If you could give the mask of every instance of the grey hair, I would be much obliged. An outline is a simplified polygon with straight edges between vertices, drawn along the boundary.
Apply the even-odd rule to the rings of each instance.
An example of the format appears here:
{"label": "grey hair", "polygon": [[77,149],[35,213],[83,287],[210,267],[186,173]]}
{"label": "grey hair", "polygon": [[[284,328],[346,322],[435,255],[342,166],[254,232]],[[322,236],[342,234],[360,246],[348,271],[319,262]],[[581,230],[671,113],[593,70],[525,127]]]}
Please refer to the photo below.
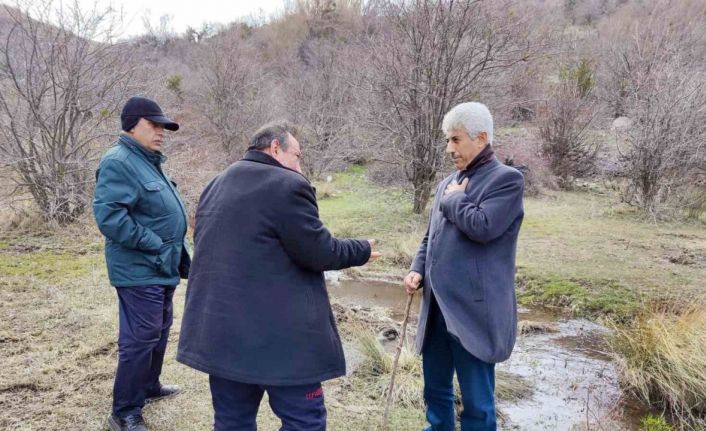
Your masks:
{"label": "grey hair", "polygon": [[493,118],[487,106],[478,102],[466,102],[455,106],[444,116],[442,124],[442,132],[447,133],[453,129],[463,128],[473,140],[482,132],[486,132],[488,144],[492,144],[493,140]]}
{"label": "grey hair", "polygon": [[248,150],[264,150],[270,147],[272,140],[277,139],[279,142],[283,150],[286,151],[289,144],[288,136],[292,134],[295,138],[298,132],[296,126],[284,120],[279,120],[268,123],[259,128],[250,138]]}

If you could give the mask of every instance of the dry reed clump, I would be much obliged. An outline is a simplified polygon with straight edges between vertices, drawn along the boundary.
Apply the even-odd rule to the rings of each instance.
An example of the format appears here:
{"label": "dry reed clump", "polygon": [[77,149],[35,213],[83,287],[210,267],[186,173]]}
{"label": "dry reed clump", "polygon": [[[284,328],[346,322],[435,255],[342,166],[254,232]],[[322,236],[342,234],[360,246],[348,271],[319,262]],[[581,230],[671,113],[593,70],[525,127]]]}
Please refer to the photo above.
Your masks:
{"label": "dry reed clump", "polygon": [[[360,330],[356,336],[364,358],[355,374],[364,383],[364,389],[372,398],[379,399],[386,398],[393,365],[394,355],[386,351],[372,332]],[[412,408],[424,408],[423,391],[423,378],[421,357],[412,350],[405,344],[400,355],[393,396],[393,401],[400,406]],[[506,372],[498,371],[496,375],[496,398],[503,400],[516,400],[531,396],[532,392],[531,385],[521,377]],[[460,406],[460,389],[455,381],[455,388],[456,404]]]}
{"label": "dry reed clump", "polygon": [[642,401],[652,406],[669,411],[683,429],[705,429],[706,420],[706,302],[702,300],[694,302],[687,308],[678,312],[661,310],[648,313],[637,317],[633,324],[627,327],[616,327],[614,336],[611,342],[615,358],[621,373],[621,380],[626,389]]}
{"label": "dry reed clump", "polygon": [[[382,399],[386,398],[393,366],[393,355],[387,352],[372,332],[360,330],[356,336],[364,358],[356,372],[363,382],[365,391],[375,398]],[[422,393],[423,387],[421,359],[405,344],[400,355],[393,394],[395,402],[404,407],[423,408],[423,398]]]}
{"label": "dry reed clump", "polygon": [[557,332],[556,326],[551,323],[543,322],[538,322],[526,320],[522,320],[518,322],[518,333],[524,335],[536,334],[551,333]]}

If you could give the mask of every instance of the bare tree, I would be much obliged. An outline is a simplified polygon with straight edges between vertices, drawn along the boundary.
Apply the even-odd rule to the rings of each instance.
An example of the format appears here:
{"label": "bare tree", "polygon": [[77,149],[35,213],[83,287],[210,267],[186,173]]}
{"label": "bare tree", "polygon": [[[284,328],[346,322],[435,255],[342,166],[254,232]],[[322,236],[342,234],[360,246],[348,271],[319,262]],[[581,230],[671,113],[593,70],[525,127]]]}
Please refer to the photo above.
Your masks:
{"label": "bare tree", "polygon": [[600,141],[591,138],[589,132],[600,112],[600,108],[593,94],[593,82],[592,73],[587,60],[583,58],[575,67],[563,67],[560,76],[560,82],[553,86],[538,119],[538,134],[542,141],[541,147],[543,155],[547,158],[551,170],[558,177],[560,187],[570,188],[574,180],[593,172],[597,153],[600,147]]}
{"label": "bare tree", "polygon": [[173,28],[172,24],[173,16],[168,14],[161,15],[158,19],[159,23],[155,25],[152,24],[151,16],[148,11],[142,18],[142,20],[145,32],[141,39],[155,46],[163,47],[171,40],[175,39],[177,35]]}
{"label": "bare tree", "polygon": [[[670,213],[678,212],[691,205],[683,198],[689,194],[697,202],[706,195],[703,183],[706,172],[706,113],[706,74],[702,68],[706,54],[706,6],[703,2],[689,1],[675,5],[671,2],[659,1],[650,8],[625,10],[628,16],[620,16],[614,35],[621,35],[610,46],[606,69],[613,82],[620,82],[624,113],[631,118],[631,126],[621,133],[621,158],[625,167],[627,182],[623,195],[624,201],[638,206],[654,218]],[[701,183],[701,193],[691,194],[694,185]]]}
{"label": "bare tree", "polygon": [[660,0],[646,4],[635,2],[629,3],[599,26],[600,45],[603,61],[598,72],[599,89],[603,92],[602,97],[611,109],[614,117],[626,116],[635,92],[648,94],[650,90],[649,82],[654,78],[654,73],[663,65],[677,59],[679,63],[674,67],[701,70],[706,59],[706,44],[704,40],[706,33],[706,4],[699,0],[686,0],[676,3],[664,0]]}
{"label": "bare tree", "polygon": [[614,11],[620,4],[625,2],[625,0],[564,0],[564,13],[573,25],[589,25],[597,21],[602,17]]}
{"label": "bare tree", "polygon": [[306,18],[308,33],[296,49],[296,57],[286,63],[290,65],[283,69],[287,99],[288,116],[301,127],[303,142],[306,147],[304,168],[308,175],[316,176],[327,170],[341,167],[347,162],[360,157],[361,151],[356,86],[351,84],[362,79],[355,53],[355,49],[349,41],[355,38],[358,31],[357,25],[361,18],[360,10],[355,1],[339,2],[314,0],[300,1],[297,5],[297,12]]}
{"label": "bare tree", "polygon": [[323,172],[343,163],[360,150],[355,144],[357,125],[353,117],[354,105],[354,89],[347,82],[344,75],[346,68],[340,56],[341,49],[345,51],[345,46],[325,41],[308,42],[307,64],[291,67],[288,74],[286,87],[288,116],[301,127],[303,143],[306,147],[304,167],[308,175],[317,176]]}
{"label": "bare tree", "polygon": [[265,113],[264,85],[267,74],[259,62],[256,50],[246,42],[244,32],[238,31],[237,25],[230,29],[210,38],[199,44],[203,47],[195,58],[195,68],[201,83],[196,99],[207,122],[213,129],[224,150],[231,153],[242,148],[250,134],[261,123]]}
{"label": "bare tree", "polygon": [[623,195],[626,202],[636,204],[654,218],[686,209],[694,211],[698,208],[693,203],[678,198],[689,191],[694,184],[701,184],[701,192],[692,194],[694,200],[703,200],[706,195],[704,183],[706,176],[706,108],[704,104],[706,97],[706,75],[702,73],[686,73],[668,68],[658,74],[649,95],[634,95],[634,103],[628,112],[633,121],[632,126],[622,134],[625,141],[622,150],[622,158],[625,164],[628,183]]}
{"label": "bare tree", "polygon": [[76,220],[85,210],[92,183],[91,167],[97,155],[95,142],[106,137],[111,130],[118,105],[124,100],[133,68],[122,46],[112,43],[116,21],[113,11],[83,10],[75,2],[71,7],[45,0],[33,8],[15,9],[4,7],[13,24],[0,46],[0,151],[13,174],[11,178],[20,190],[28,192],[46,218],[65,223]]}
{"label": "bare tree", "polygon": [[414,213],[421,213],[429,201],[432,186],[441,167],[445,147],[441,130],[442,117],[455,104],[473,99],[482,99],[479,82],[495,71],[528,59],[531,53],[528,39],[519,36],[527,28],[522,25],[522,16],[512,3],[493,3],[478,1],[417,0],[387,2],[377,18],[378,33],[371,43],[372,56],[370,72],[374,91],[381,98],[380,109],[375,112],[370,124],[379,129],[382,141],[393,144],[398,151],[398,157],[405,166],[406,175],[414,189]]}

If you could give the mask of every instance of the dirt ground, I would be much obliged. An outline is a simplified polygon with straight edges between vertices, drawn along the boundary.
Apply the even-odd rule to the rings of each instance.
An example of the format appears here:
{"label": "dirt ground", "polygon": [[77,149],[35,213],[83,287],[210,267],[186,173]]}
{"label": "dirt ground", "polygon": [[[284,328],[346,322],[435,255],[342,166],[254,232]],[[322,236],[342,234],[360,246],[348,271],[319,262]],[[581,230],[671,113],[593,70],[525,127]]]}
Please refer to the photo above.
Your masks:
{"label": "dirt ground", "polygon": [[[118,298],[107,280],[100,238],[91,226],[58,233],[15,234],[0,239],[0,359],[0,430],[54,431],[60,429],[103,430],[110,410],[111,394],[117,355],[116,345]],[[175,317],[163,371],[163,382],[178,384],[185,390],[182,395],[145,407],[145,417],[150,430],[206,430],[212,428],[212,411],[207,376],[178,363],[174,359],[180,328],[185,289],[183,284],[178,287],[174,300]],[[329,417],[329,427],[333,430],[376,429],[382,414],[381,400],[368,397],[354,377],[349,376],[324,383],[324,388]],[[395,430],[419,429],[424,422],[422,410],[396,409],[391,418]],[[264,431],[279,429],[279,422],[263,402],[259,421]],[[339,327],[345,338],[352,340],[353,328],[362,322],[344,317]]]}

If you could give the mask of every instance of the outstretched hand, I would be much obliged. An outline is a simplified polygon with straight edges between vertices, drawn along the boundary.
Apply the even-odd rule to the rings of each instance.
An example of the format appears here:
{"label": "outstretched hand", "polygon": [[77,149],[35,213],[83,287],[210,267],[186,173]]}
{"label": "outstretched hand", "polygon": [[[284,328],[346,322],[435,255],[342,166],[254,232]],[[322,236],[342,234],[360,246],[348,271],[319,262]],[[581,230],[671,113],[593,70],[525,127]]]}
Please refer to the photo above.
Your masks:
{"label": "outstretched hand", "polygon": [[378,259],[382,256],[382,253],[378,251],[373,251],[373,247],[374,247],[377,241],[374,239],[369,239],[368,241],[370,245],[371,249],[370,259],[366,262],[368,263],[372,262]]}

